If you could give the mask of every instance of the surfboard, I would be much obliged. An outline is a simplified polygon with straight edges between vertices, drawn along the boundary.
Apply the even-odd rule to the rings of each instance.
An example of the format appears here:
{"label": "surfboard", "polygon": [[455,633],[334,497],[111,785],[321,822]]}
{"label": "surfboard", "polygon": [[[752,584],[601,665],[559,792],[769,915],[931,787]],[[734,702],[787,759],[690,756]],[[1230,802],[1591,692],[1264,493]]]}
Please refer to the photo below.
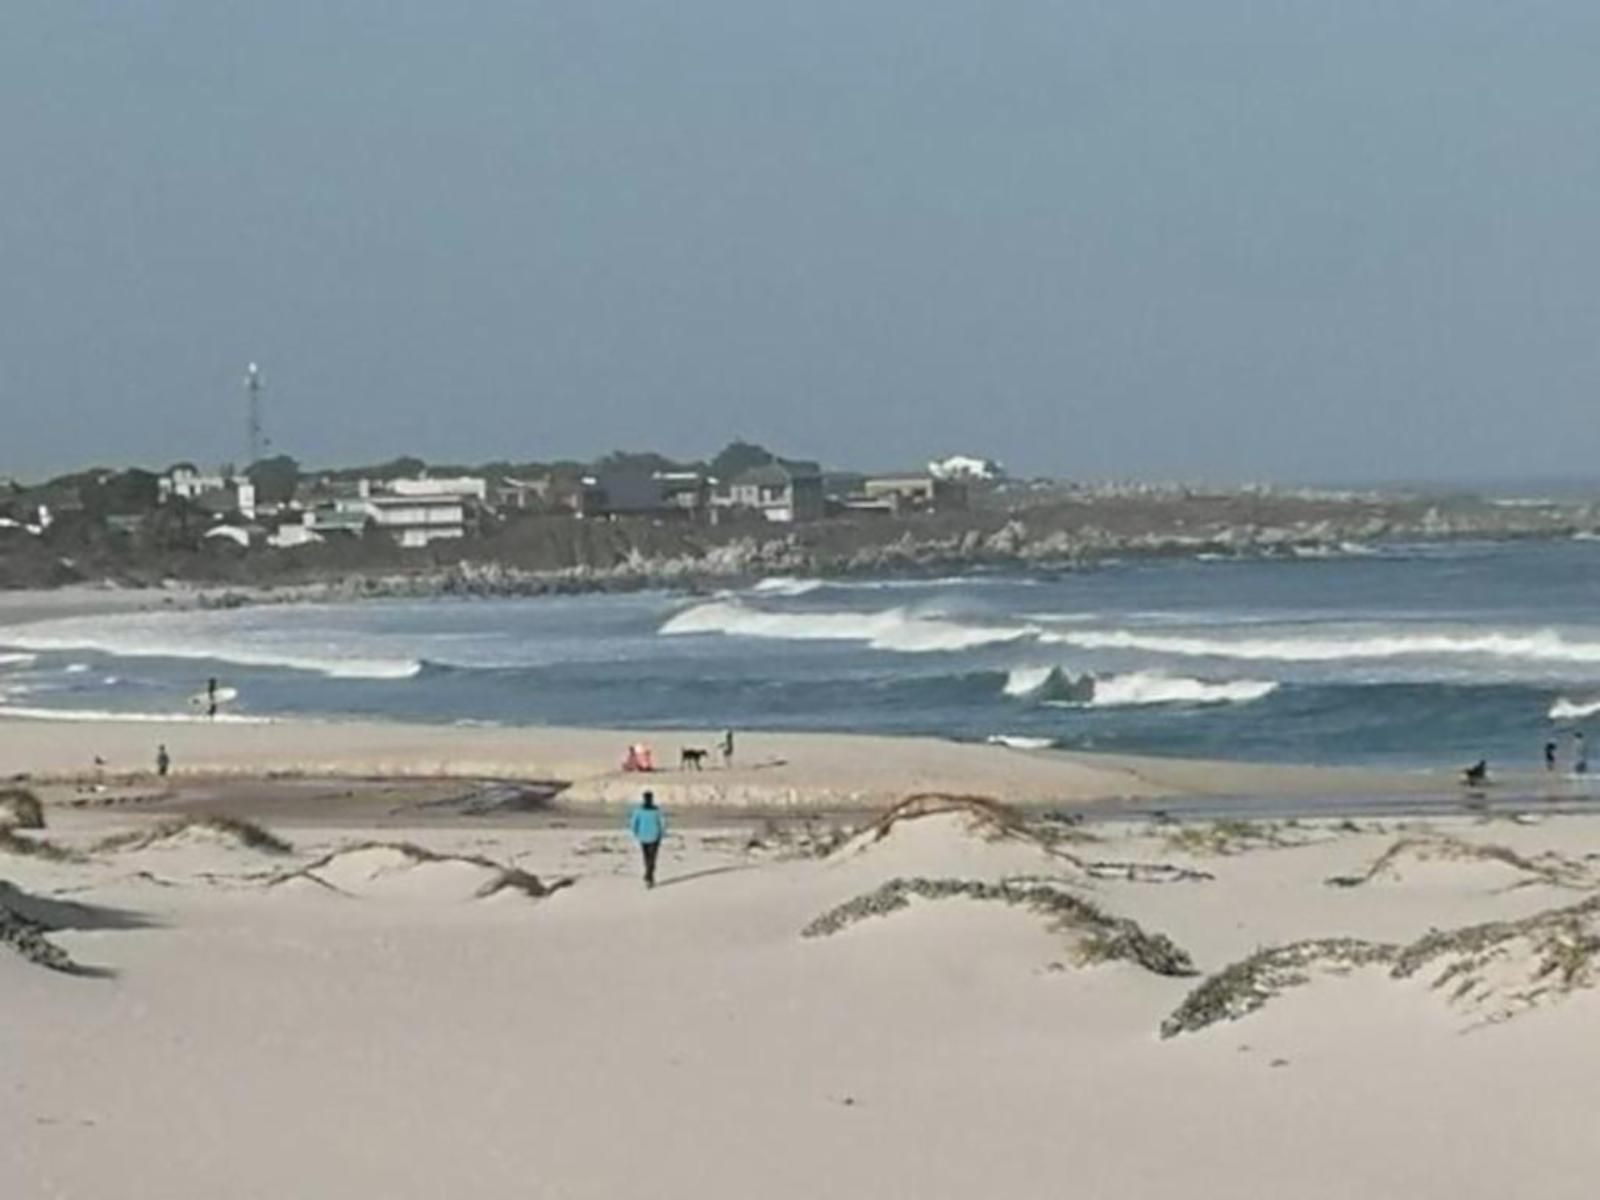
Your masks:
{"label": "surfboard", "polygon": [[[236,689],[231,687],[218,687],[215,693],[215,700],[219,707],[238,698],[238,693]],[[191,705],[202,708],[208,707],[212,698],[211,694],[204,690],[193,695],[188,699]]]}

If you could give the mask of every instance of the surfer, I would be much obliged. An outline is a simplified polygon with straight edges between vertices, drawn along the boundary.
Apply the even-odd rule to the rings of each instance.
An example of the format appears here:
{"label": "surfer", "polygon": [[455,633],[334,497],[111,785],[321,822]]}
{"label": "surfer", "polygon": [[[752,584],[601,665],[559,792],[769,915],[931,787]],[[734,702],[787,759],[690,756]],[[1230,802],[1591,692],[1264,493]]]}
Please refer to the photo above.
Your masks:
{"label": "surfer", "polygon": [[1574,756],[1573,773],[1581,775],[1587,773],[1587,758],[1585,741],[1583,733],[1579,730],[1574,732],[1573,738],[1574,746]]}
{"label": "surfer", "polygon": [[211,720],[216,717],[218,710],[218,680],[214,677],[209,677],[207,683],[207,715]]}

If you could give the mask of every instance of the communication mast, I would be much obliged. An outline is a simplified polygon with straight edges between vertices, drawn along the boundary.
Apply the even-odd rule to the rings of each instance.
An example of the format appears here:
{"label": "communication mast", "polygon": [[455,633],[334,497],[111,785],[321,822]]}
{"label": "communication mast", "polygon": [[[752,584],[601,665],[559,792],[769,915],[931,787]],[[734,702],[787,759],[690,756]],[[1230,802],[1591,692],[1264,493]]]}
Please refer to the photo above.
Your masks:
{"label": "communication mast", "polygon": [[245,386],[247,394],[248,449],[247,468],[262,460],[266,440],[264,434],[260,407],[262,384],[257,363],[252,362],[248,365]]}

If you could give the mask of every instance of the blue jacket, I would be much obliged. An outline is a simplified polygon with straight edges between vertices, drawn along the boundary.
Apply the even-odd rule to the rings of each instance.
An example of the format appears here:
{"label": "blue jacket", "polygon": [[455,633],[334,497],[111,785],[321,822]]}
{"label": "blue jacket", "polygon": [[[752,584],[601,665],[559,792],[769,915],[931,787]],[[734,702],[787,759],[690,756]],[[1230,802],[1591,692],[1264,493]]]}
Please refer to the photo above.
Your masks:
{"label": "blue jacket", "polygon": [[630,816],[629,827],[634,838],[641,843],[659,842],[663,837],[666,829],[663,814],[659,808],[641,806],[635,808]]}

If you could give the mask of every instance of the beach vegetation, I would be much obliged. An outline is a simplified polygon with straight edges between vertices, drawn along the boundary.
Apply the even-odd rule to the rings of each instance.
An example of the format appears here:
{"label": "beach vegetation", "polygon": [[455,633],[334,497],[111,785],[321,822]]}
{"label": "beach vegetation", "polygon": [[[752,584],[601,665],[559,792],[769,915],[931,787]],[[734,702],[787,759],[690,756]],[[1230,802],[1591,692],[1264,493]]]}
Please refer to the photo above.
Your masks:
{"label": "beach vegetation", "polygon": [[1049,919],[1051,929],[1077,938],[1077,958],[1081,965],[1124,959],[1163,976],[1186,976],[1197,974],[1189,954],[1165,935],[1148,931],[1130,919],[1112,915],[1053,881],[1017,878],[994,881],[915,877],[896,878],[817,917],[802,930],[802,937],[812,938],[832,935],[859,921],[890,914],[908,907],[914,898],[928,900],[965,899],[1024,907]]}
{"label": "beach vegetation", "polygon": [[35,793],[28,789],[20,787],[0,787],[0,826],[24,829],[43,829],[46,824],[43,805]]}
{"label": "beach vegetation", "polygon": [[139,850],[195,834],[208,835],[257,852],[274,855],[286,855],[293,852],[292,844],[254,822],[224,815],[166,818],[146,828],[118,833],[100,840],[95,848],[101,851]]}

